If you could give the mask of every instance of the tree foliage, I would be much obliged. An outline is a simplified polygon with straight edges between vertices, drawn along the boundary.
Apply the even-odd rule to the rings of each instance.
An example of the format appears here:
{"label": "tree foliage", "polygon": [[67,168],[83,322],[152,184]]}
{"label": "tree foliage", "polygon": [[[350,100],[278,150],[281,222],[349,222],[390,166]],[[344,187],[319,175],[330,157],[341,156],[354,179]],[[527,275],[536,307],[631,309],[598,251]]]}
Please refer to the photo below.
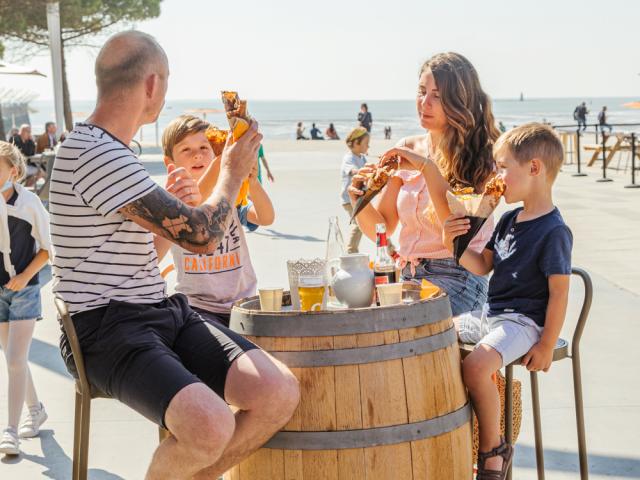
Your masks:
{"label": "tree foliage", "polygon": [[[66,126],[69,130],[72,125],[70,103],[64,58],[66,50],[71,47],[92,45],[90,37],[95,37],[113,31],[117,25],[124,24],[132,25],[136,22],[160,16],[160,4],[162,0],[60,0],[61,37],[63,48],[63,82]],[[49,47],[49,37],[46,10],[47,0],[0,0],[0,58],[2,58],[3,42],[8,51],[20,49],[22,56],[29,56]]]}

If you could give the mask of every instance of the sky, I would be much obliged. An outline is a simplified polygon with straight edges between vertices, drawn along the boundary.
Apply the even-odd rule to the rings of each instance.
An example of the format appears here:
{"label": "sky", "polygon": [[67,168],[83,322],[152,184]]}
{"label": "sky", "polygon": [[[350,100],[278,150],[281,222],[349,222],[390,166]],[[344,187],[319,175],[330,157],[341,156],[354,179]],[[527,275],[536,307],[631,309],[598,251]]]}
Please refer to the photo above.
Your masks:
{"label": "sky", "polygon": [[[343,0],[339,1],[247,0],[232,2],[205,0],[164,0],[159,18],[135,24],[136,28],[154,35],[167,52],[171,73],[167,99],[217,99],[220,89],[239,90],[243,97],[262,100],[360,100],[409,99],[415,96],[419,66],[432,55],[442,51],[456,51],[466,56],[476,67],[485,91],[494,98],[516,98],[522,91],[527,98],[566,97],[640,96],[640,51],[637,40],[637,20],[640,16],[640,2],[632,0],[538,0],[534,1],[514,0]],[[67,53],[69,83],[72,99],[95,99],[93,63],[99,49],[80,47]],[[21,79],[21,86],[38,92],[41,100],[52,98],[50,57],[44,55],[21,62],[34,66],[49,76],[45,79]],[[14,54],[4,60],[21,60]]]}

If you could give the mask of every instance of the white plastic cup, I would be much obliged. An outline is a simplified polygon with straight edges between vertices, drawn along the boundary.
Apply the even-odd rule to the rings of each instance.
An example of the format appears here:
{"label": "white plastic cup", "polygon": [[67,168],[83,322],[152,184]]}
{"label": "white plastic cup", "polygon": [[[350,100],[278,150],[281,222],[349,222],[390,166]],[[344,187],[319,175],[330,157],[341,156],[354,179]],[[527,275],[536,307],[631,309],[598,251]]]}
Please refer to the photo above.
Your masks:
{"label": "white plastic cup", "polygon": [[283,288],[259,288],[258,291],[260,299],[260,306],[262,311],[281,311],[282,307]]}
{"label": "white plastic cup", "polygon": [[376,285],[380,306],[386,306],[400,304],[402,303],[402,283],[389,283],[385,284],[380,284]]}

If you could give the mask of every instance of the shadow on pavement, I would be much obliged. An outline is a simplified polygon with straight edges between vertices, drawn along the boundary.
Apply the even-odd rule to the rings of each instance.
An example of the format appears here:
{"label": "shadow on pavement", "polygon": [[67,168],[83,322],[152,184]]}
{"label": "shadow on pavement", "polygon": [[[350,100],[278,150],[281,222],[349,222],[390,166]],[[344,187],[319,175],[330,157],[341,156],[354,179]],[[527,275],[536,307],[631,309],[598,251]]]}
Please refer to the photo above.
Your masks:
{"label": "shadow on pavement", "polygon": [[[640,458],[620,457],[594,454],[588,453],[589,474],[594,475],[613,476],[636,479],[640,479]],[[545,470],[547,473],[552,471],[571,472],[575,472],[578,479],[579,473],[579,463],[577,451],[564,451],[546,448],[544,450]],[[514,467],[536,470],[535,447],[524,444],[517,444]]]}
{"label": "shadow on pavement", "polygon": [[[47,469],[42,472],[42,476],[57,480],[67,480],[71,478],[72,472],[72,462],[55,439],[53,430],[42,430],[39,437],[41,444],[43,456],[24,454],[18,457],[4,457],[1,461],[5,464],[16,464],[26,460],[41,465]],[[91,480],[124,480],[124,478],[101,469],[89,469],[88,476]],[[32,441],[36,441],[39,439],[33,439]]]}
{"label": "shadow on pavement", "polygon": [[33,337],[29,354],[29,361],[52,372],[72,380],[71,376],[67,370],[63,360],[61,356],[59,347],[40,340]]}
{"label": "shadow on pavement", "polygon": [[270,237],[279,240],[299,240],[309,242],[324,242],[324,240],[308,235],[301,236],[292,234],[288,234],[279,232],[272,229],[264,228],[251,233],[255,235]]}

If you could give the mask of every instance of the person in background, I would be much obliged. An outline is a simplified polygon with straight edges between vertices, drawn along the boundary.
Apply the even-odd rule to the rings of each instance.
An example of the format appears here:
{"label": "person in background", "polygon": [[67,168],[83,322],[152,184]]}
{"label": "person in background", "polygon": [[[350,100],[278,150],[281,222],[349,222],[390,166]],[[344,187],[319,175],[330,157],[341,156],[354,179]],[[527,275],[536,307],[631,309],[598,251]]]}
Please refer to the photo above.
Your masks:
{"label": "person in background", "polygon": [[20,126],[19,133],[11,137],[10,143],[13,143],[21,152],[25,157],[33,156],[36,152],[36,147],[31,134],[31,128],[29,124],[24,124]]}
{"label": "person in background", "polygon": [[320,129],[317,128],[315,123],[313,123],[310,131],[311,139],[314,140],[324,140],[324,137],[322,137]]}
{"label": "person in background", "polygon": [[56,132],[57,128],[55,122],[45,122],[45,132],[38,137],[36,145],[36,153],[41,153],[48,149],[53,149],[57,145]]}
{"label": "person in background", "polygon": [[8,135],[7,136],[7,142],[11,143],[12,137],[13,137],[19,134],[19,130],[17,128],[13,127],[14,128],[11,128]]}
{"label": "person in background", "polygon": [[328,140],[339,140],[339,137],[333,123],[330,123],[328,128],[326,130],[325,134]]}
{"label": "person in background", "polygon": [[391,139],[391,137],[392,131],[390,126],[386,126],[384,130],[385,139],[387,140]]}
{"label": "person in background", "polygon": [[[20,438],[33,437],[39,434],[41,426],[47,418],[47,414],[37,395],[28,364],[29,351],[36,321],[41,319],[42,312],[39,277],[38,273],[49,261],[51,249],[48,215],[39,198],[19,183],[27,170],[23,156],[15,146],[5,142],[0,142],[0,344],[4,353],[8,370],[8,424],[0,439],[0,452],[9,455],[20,455]],[[25,419],[19,424],[24,403],[29,409]]]}
{"label": "person in background", "polygon": [[304,131],[305,129],[302,122],[298,122],[296,130],[296,139],[299,140],[307,140],[308,138],[304,136]]}
{"label": "person in background", "polygon": [[610,134],[612,131],[612,127],[611,125],[607,123],[607,106],[603,106],[601,111],[599,112],[598,117],[598,121],[600,128],[603,133],[605,128],[608,128]]}
{"label": "person in background", "polygon": [[578,131],[582,126],[582,131],[586,131],[586,117],[589,112],[584,101],[580,105],[578,105],[574,111],[574,118],[578,123]]}
{"label": "person in background", "polygon": [[258,153],[258,180],[262,185],[262,171],[260,163],[261,161],[267,173],[267,177],[270,182],[274,182],[274,178],[268,164],[264,151],[263,145],[261,143]]}
{"label": "person in background", "polygon": [[498,128],[502,134],[503,133],[506,132],[506,127],[502,121],[499,121]]}
{"label": "person in background", "polygon": [[372,125],[372,116],[368,109],[367,103],[361,103],[361,110],[357,118],[360,126],[364,127],[370,134]]}
{"label": "person in background", "polygon": [[[351,184],[353,176],[367,163],[367,156],[370,140],[370,136],[365,127],[357,127],[351,131],[346,139],[346,143],[350,151],[343,157],[341,168],[341,179],[342,183],[341,198],[342,205],[351,219],[353,208],[349,196],[348,189]],[[347,246],[347,253],[358,253],[359,244],[362,236],[362,232],[356,222],[351,222],[350,227],[349,236]]]}

